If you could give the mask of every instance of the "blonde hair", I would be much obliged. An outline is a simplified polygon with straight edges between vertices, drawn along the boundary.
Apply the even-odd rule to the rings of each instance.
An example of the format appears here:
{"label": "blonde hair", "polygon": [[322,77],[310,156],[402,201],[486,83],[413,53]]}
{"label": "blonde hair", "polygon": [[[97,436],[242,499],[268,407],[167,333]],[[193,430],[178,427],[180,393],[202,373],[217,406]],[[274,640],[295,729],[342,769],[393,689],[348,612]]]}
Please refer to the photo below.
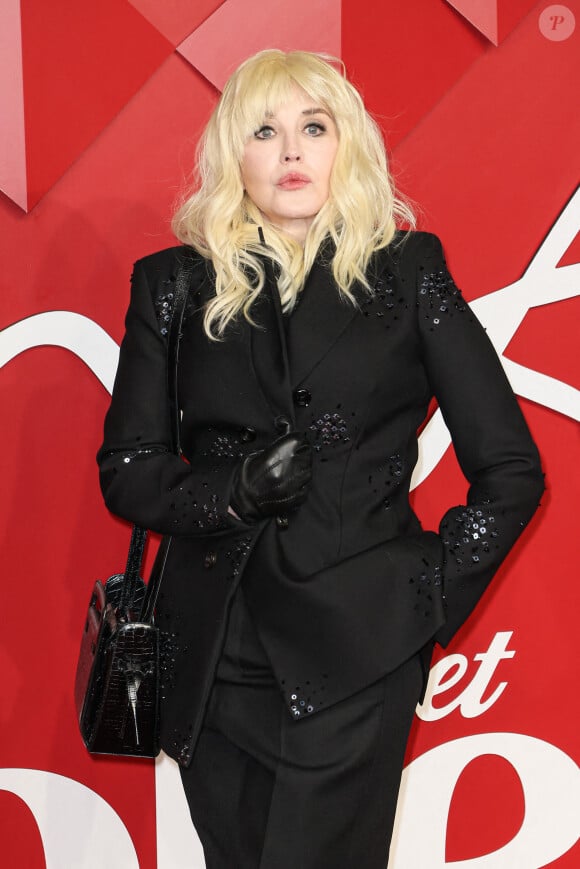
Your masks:
{"label": "blonde hair", "polygon": [[[172,225],[177,238],[210,259],[215,271],[215,296],[206,307],[204,325],[207,335],[214,339],[222,337],[228,323],[241,312],[251,322],[251,307],[264,286],[265,276],[260,255],[267,254],[279,268],[278,286],[283,310],[292,310],[323,240],[329,236],[335,247],[331,270],[339,292],[355,304],[351,288],[356,281],[368,288],[365,273],[372,253],[390,243],[401,220],[413,225],[415,220],[409,206],[396,196],[390,176],[381,131],[366,110],[358,92],[334,66],[342,63],[331,57],[301,51],[283,52],[275,49],[262,51],[246,60],[229,79],[199,143],[195,190],[176,211]],[[240,167],[246,141],[262,125],[267,114],[274,114],[290,97],[296,85],[334,118],[339,140],[330,180],[330,196],[309,227],[304,246],[266,221],[243,189]]]}

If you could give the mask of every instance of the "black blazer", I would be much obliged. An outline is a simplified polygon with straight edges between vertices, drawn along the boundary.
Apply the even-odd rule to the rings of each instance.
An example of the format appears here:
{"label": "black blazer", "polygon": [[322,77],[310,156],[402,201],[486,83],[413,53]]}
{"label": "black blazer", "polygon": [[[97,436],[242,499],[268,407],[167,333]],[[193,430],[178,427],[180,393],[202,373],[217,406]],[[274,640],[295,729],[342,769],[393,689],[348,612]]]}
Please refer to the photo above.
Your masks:
{"label": "black blazer", "polygon": [[[117,514],[173,538],[158,607],[158,622],[164,636],[162,730],[163,749],[184,764],[190,761],[224,637],[228,606],[242,576],[245,598],[292,716],[298,720],[357,692],[436,640],[445,645],[463,623],[535,509],[544,486],[536,449],[492,345],[447,272],[439,240],[429,233],[412,233],[375,255],[368,274],[372,295],[356,286],[357,306],[340,298],[328,268],[329,246],[319,254],[294,313],[283,317],[269,262],[267,284],[252,312],[255,326],[239,317],[220,342],[210,341],[202,331],[202,307],[214,291],[210,265],[199,258],[184,322],[178,381],[185,462],[169,452],[170,432],[166,378],[166,331],[173,301],[172,287],[183,248],[167,249],[137,262],[113,396],[99,457],[102,487],[108,508]],[[228,514],[230,483],[239,458],[276,438],[281,417],[309,435],[315,454],[313,481],[307,500],[294,514],[249,525]],[[467,505],[453,506],[443,517],[438,533],[423,531],[408,502],[409,482],[417,456],[417,432],[433,395],[438,399],[469,487]]]}

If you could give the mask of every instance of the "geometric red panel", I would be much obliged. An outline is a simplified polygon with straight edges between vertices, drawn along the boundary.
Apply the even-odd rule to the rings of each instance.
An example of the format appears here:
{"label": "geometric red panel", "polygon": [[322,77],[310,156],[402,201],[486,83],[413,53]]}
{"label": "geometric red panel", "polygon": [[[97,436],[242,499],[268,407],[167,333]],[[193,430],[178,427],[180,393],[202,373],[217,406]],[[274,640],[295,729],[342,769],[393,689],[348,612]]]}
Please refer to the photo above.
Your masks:
{"label": "geometric red panel", "polygon": [[222,4],[224,0],[185,0],[128,0],[131,4],[161,33],[176,47],[181,42]]}
{"label": "geometric red panel", "polygon": [[20,12],[19,0],[5,0],[0,12],[0,116],[1,120],[0,151],[0,189],[24,209],[26,205],[26,178],[23,93]]}
{"label": "geometric red panel", "polygon": [[218,89],[222,90],[228,77],[244,59],[258,51],[268,48],[278,48],[286,51],[298,48],[340,56],[341,50],[341,0],[269,0],[268,4],[260,0],[237,0],[224,3],[195,30],[178,48],[178,52]]}
{"label": "geometric red panel", "polygon": [[494,44],[498,46],[498,0],[447,0],[447,2],[459,12]]}
{"label": "geometric red panel", "polygon": [[[98,4],[85,0],[57,0],[47,3],[42,0],[20,0],[20,33],[16,14],[18,3],[10,0],[0,11],[0,31],[8,24],[15,48],[9,53],[10,79],[22,82],[19,95],[13,96],[5,144],[0,145],[0,165],[5,161],[5,152],[13,134],[19,139],[18,154],[11,145],[11,168],[0,177],[0,185],[27,211],[38,201],[171,53],[174,46],[125,0],[99,0]],[[24,145],[26,158],[24,162],[22,151]]]}
{"label": "geometric red panel", "polygon": [[[537,0],[499,0],[498,7],[498,44],[500,44],[520,22],[537,4]],[[549,3],[545,3],[544,8],[549,6]]]}
{"label": "geometric red panel", "polygon": [[482,33],[495,45],[499,45],[536,3],[536,0],[446,0],[451,5]]}
{"label": "geometric red panel", "polygon": [[384,3],[381,7],[381,27],[375,27],[372,15],[360,15],[360,0],[342,0],[343,27],[342,54],[350,77],[362,90],[366,105],[386,129],[386,139],[391,152],[458,82],[472,65],[494,48],[484,37],[447,3],[430,0],[415,0],[411,3]]}

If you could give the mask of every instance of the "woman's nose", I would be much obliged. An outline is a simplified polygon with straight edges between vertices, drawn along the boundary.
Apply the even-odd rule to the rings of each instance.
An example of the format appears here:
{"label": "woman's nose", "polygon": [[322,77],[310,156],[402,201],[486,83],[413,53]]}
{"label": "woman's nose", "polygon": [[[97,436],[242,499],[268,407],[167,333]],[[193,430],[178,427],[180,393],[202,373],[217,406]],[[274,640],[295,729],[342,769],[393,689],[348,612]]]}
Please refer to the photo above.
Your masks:
{"label": "woman's nose", "polygon": [[299,145],[292,136],[285,139],[281,153],[281,162],[286,163],[300,161],[302,156]]}

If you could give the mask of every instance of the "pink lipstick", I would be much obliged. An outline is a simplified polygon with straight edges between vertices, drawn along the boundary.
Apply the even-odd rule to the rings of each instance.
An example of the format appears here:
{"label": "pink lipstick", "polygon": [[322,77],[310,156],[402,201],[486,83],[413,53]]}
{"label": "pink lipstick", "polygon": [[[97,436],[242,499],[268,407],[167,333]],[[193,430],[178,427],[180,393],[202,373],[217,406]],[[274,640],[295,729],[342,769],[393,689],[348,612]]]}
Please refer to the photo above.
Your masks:
{"label": "pink lipstick", "polygon": [[310,179],[307,177],[298,173],[288,173],[281,178],[277,183],[276,186],[283,190],[295,190],[303,188],[310,183]]}

